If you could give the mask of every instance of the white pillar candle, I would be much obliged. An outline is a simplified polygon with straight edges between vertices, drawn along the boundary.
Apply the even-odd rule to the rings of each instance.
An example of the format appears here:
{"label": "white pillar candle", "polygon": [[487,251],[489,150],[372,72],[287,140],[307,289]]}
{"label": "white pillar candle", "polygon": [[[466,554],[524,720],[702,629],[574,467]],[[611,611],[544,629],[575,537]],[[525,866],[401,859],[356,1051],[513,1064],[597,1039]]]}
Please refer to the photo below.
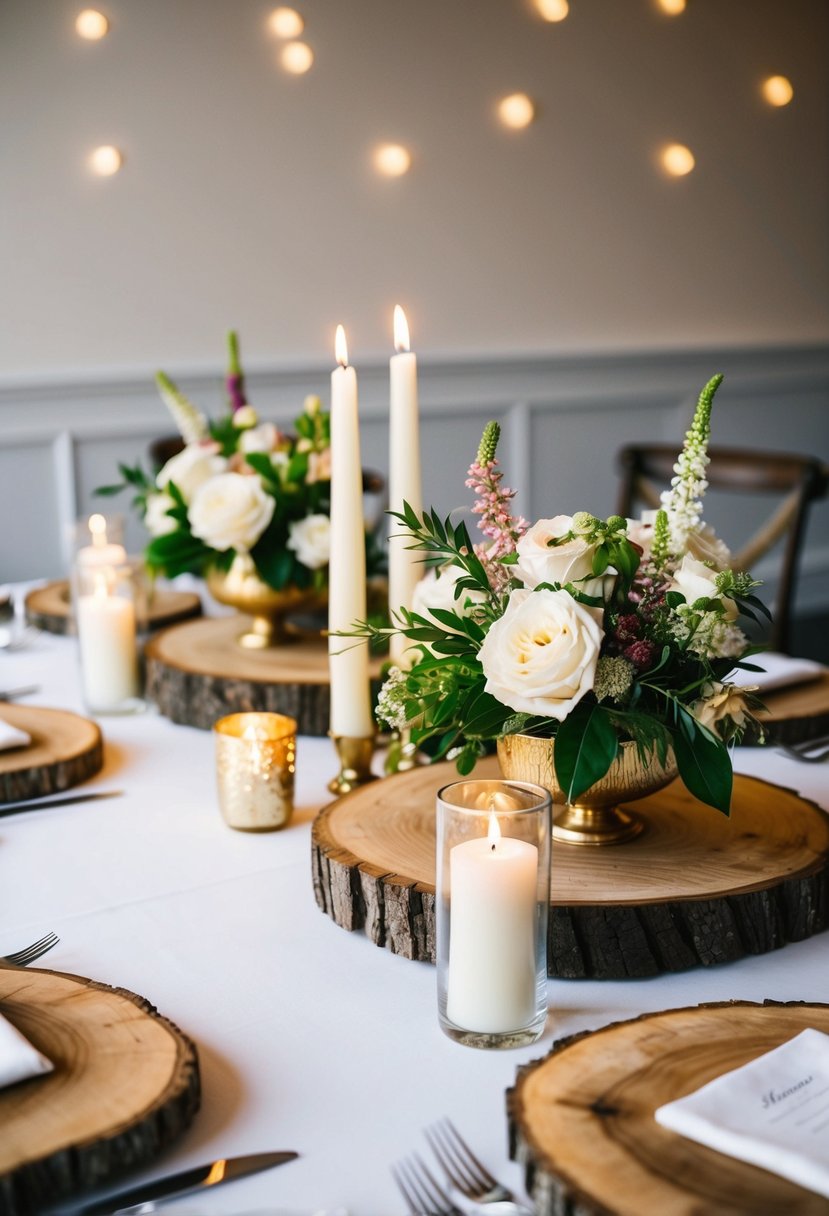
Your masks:
{"label": "white pillar candle", "polygon": [[457,1026],[467,1030],[492,1033],[513,1031],[528,1025],[536,1014],[535,930],[537,895],[538,847],[527,842],[501,836],[493,812],[488,836],[460,843],[451,849],[449,862],[450,900],[449,959],[447,985],[447,1018]]}
{"label": "white pillar candle", "polygon": [[[398,304],[394,311],[394,342],[397,353],[390,359],[390,452],[389,505],[391,511],[401,511],[405,501],[420,515],[422,511],[422,501],[417,369],[416,356],[410,349],[408,326],[402,309]],[[389,542],[389,606],[393,615],[401,606],[411,611],[415,585],[424,574],[423,553],[406,547],[411,543],[400,521],[392,518]],[[399,665],[404,661],[404,653],[410,644],[405,637],[394,635],[390,642],[390,660]]]}
{"label": "white pillar candle", "polygon": [[329,572],[329,664],[331,688],[331,734],[340,737],[366,738],[374,734],[370,698],[367,642],[332,635],[353,628],[355,622],[366,619],[365,535],[359,431],[356,370],[349,366],[344,331],[338,325],[336,355],[339,364],[331,376],[331,538]]}
{"label": "white pillar candle", "polygon": [[101,711],[117,709],[139,694],[136,640],[136,618],[134,604],[130,599],[109,593],[106,572],[102,570],[96,574],[96,585],[93,594],[79,594],[76,603],[76,617],[79,642],[84,699],[90,709]]}

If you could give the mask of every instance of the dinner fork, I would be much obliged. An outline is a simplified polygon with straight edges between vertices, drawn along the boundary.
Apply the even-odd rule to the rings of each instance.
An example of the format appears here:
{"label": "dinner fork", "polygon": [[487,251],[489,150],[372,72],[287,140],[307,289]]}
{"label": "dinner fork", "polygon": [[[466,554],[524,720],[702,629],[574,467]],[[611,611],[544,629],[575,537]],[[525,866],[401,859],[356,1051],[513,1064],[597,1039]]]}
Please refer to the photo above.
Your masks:
{"label": "dinner fork", "polygon": [[405,1159],[392,1168],[392,1175],[403,1197],[411,1216],[465,1216],[439,1184],[423,1161],[416,1154],[410,1159]]}
{"label": "dinner fork", "polygon": [[425,1135],[450,1184],[469,1200],[483,1205],[494,1204],[509,1205],[509,1211],[516,1216],[531,1216],[529,1209],[522,1207],[516,1202],[512,1193],[500,1183],[475,1155],[447,1117],[425,1130]]}
{"label": "dinner fork", "polygon": [[781,749],[788,755],[800,761],[808,763],[818,763],[829,757],[829,736],[823,735],[807,740],[801,740],[791,744],[780,744]]}
{"label": "dinner fork", "polygon": [[50,932],[45,935],[25,948],[5,956],[2,961],[14,965],[24,967],[35,961],[54,947],[61,940],[54,932]]}

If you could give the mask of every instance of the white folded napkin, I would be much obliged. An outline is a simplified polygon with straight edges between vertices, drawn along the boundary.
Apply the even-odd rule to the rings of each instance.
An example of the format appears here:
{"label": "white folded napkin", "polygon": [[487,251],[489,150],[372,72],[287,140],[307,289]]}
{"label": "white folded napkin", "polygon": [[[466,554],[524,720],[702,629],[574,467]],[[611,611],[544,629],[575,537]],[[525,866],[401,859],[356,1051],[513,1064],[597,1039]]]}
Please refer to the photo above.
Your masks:
{"label": "white folded napkin", "polygon": [[728,677],[728,681],[740,687],[756,687],[761,694],[777,689],[817,679],[828,670],[823,665],[813,660],[792,657],[776,652],[764,652],[750,657],[747,661],[759,667],[763,667],[763,672],[744,671],[736,668]]}
{"label": "white folded napkin", "polygon": [[704,1145],[777,1174],[829,1199],[829,1035],[809,1028],[781,1046],[717,1078],[686,1097],[657,1108],[654,1117],[658,1123]]}
{"label": "white folded napkin", "polygon": [[35,1048],[17,1029],[0,1014],[0,1088],[53,1070],[54,1065]]}
{"label": "white folded napkin", "polygon": [[0,717],[0,750],[4,750],[27,746],[31,743],[31,736],[26,732],[13,726]]}

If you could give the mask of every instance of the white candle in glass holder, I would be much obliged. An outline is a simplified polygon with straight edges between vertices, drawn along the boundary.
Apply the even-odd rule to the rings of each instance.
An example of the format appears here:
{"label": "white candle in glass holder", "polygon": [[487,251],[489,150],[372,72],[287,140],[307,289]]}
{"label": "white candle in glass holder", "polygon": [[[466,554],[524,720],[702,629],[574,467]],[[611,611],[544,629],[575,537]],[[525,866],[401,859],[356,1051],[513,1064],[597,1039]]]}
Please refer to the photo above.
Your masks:
{"label": "white candle in glass holder", "polygon": [[366,618],[365,532],[358,413],[357,380],[355,370],[349,366],[344,329],[338,325],[336,343],[337,366],[331,377],[331,528],[329,571],[329,664],[331,688],[330,729],[335,737],[369,738],[374,734],[369,688],[368,643],[357,639],[332,636],[338,632],[347,631]]}
{"label": "white candle in glass holder", "polygon": [[[389,510],[401,512],[405,501],[419,516],[422,511],[422,499],[417,370],[416,355],[411,352],[408,325],[402,308],[398,304],[394,310],[394,342],[396,353],[390,360],[390,447]],[[389,542],[389,606],[393,614],[402,607],[411,611],[415,585],[424,574],[423,553],[406,548],[411,542],[399,520],[391,519]],[[390,639],[390,660],[400,665],[410,641],[398,634]]]}
{"label": "white candle in glass holder", "polygon": [[76,562],[82,567],[116,567],[122,565],[126,562],[126,551],[122,545],[108,542],[106,518],[98,513],[89,517],[87,526],[92,539],[92,544],[81,547],[76,554]]}
{"label": "white candle in glass holder", "polygon": [[449,862],[450,898],[449,958],[447,984],[447,1016],[453,1024],[477,1032],[510,1032],[531,1022],[536,1010],[535,924],[537,912],[538,847],[525,841],[501,836],[497,816],[491,811],[488,836],[462,842],[451,849]]}
{"label": "white candle in glass holder", "polygon": [[94,571],[92,593],[78,594],[75,607],[80,653],[84,699],[90,709],[104,711],[118,708],[138,695],[138,674],[136,640],[136,615],[132,599],[110,593],[114,573],[103,567]]}

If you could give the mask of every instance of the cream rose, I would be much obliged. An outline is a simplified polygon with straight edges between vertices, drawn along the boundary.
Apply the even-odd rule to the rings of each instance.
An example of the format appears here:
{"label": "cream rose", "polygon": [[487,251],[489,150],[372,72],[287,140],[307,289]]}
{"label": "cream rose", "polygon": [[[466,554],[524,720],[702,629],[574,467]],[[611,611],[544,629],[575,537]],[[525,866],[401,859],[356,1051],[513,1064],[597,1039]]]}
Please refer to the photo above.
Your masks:
{"label": "cream rose", "polygon": [[167,534],[175,530],[178,526],[175,520],[171,518],[167,512],[176,505],[174,500],[166,491],[148,495],[144,520],[146,526],[152,537],[156,537]]}
{"label": "cream rose", "polygon": [[656,510],[643,511],[638,520],[628,519],[626,532],[628,539],[642,550],[642,563],[646,562],[650,557],[653,539]]}
{"label": "cream rose", "polygon": [[327,564],[330,557],[330,540],[331,528],[329,516],[322,514],[313,514],[289,525],[289,538],[286,546],[296,553],[298,560],[309,569],[317,569]]}
{"label": "cream rose", "polygon": [[272,518],[275,507],[275,499],[265,492],[258,477],[231,473],[221,473],[198,487],[189,508],[188,516],[193,534],[211,548],[221,551],[232,549],[245,553],[254,546]]}
{"label": "cream rose", "polygon": [[208,444],[189,444],[166,463],[157,475],[156,484],[161,491],[166,490],[170,482],[174,483],[182,495],[186,503],[190,503],[199,487],[211,478],[225,471],[227,467],[227,461],[218,452],[218,446],[213,443]]}
{"label": "cream rose", "polygon": [[606,579],[592,577],[593,556],[597,546],[580,537],[556,545],[549,543],[571,531],[573,524],[572,516],[559,515],[550,519],[540,519],[521,537],[516,546],[518,561],[514,569],[527,588],[534,588],[542,583],[574,584],[588,595],[600,596],[610,593],[615,571]]}
{"label": "cream rose", "polygon": [[603,633],[600,623],[601,610],[580,604],[565,591],[516,591],[511,594],[505,613],[491,627],[479,651],[479,656],[486,678],[485,690],[502,703],[517,711],[564,720],[582,697],[592,689]]}
{"label": "cream rose", "polygon": [[431,570],[415,585],[412,604],[412,611],[428,619],[434,608],[455,612],[459,616],[467,615],[466,602],[480,603],[486,599],[484,591],[463,591],[455,599],[455,590],[457,582],[466,572],[458,565],[450,565],[439,570]]}
{"label": "cream rose", "polygon": [[686,550],[691,556],[699,561],[709,563],[715,572],[727,569],[731,560],[731,555],[727,545],[720,539],[709,525],[704,524],[689,532],[686,541]]}
{"label": "cream rose", "polygon": [[739,615],[739,609],[732,599],[720,596],[715,586],[716,572],[687,553],[674,574],[669,590],[679,592],[684,595],[687,605],[692,606],[699,598],[718,599],[723,605],[725,619],[732,621]]}

